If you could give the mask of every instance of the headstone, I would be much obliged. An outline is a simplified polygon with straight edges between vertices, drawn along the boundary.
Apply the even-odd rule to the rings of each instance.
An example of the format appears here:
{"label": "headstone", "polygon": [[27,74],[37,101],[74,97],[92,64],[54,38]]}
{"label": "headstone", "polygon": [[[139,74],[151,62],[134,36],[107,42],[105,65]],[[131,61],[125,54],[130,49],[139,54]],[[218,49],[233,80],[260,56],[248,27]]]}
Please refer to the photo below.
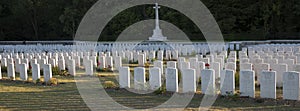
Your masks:
{"label": "headstone", "polygon": [[178,72],[176,68],[167,68],[166,71],[166,89],[167,91],[178,92]]}
{"label": "headstone", "polygon": [[70,62],[69,63],[68,70],[70,74],[70,75],[75,76],[76,74],[76,68],[75,61],[76,60],[72,59],[68,61]]}
{"label": "headstone", "polygon": [[285,72],[283,75],[283,99],[292,100],[300,100],[300,90],[299,92],[300,79],[299,81],[300,77],[299,72]]}
{"label": "headstone", "polygon": [[205,70],[205,63],[200,61],[198,63],[198,67],[200,67],[196,69],[196,72],[197,82],[198,80],[201,76],[201,72],[204,68]]}
{"label": "headstone", "polygon": [[180,70],[189,69],[190,69],[190,63],[188,62],[180,62],[181,65],[179,66],[181,66],[180,69]]}
{"label": "headstone", "polygon": [[115,67],[118,71],[120,67],[121,69],[122,65],[122,58],[119,56],[115,57],[114,56],[114,61]]}
{"label": "headstone", "polygon": [[297,64],[293,65],[293,70],[292,71],[300,72],[300,64]]}
{"label": "headstone", "polygon": [[223,69],[224,67],[224,60],[221,58],[215,58],[215,62],[216,62],[220,63],[220,68]]}
{"label": "headstone", "polygon": [[8,78],[13,79],[11,80],[15,80],[15,71],[14,64],[13,63],[9,63],[7,66],[7,70]]}
{"label": "headstone", "polygon": [[145,58],[144,54],[140,54],[139,56],[138,54],[138,64],[141,68],[142,67],[145,65]]}
{"label": "headstone", "polygon": [[240,70],[253,70],[253,65],[250,63],[244,63],[240,64]]}
{"label": "headstone", "polygon": [[288,71],[292,71],[293,70],[294,60],[292,59],[287,59],[282,62],[283,63],[284,63],[288,65]]}
{"label": "headstone", "polygon": [[195,93],[196,91],[196,78],[195,69],[184,69],[183,72],[182,76],[183,86],[183,93],[188,93],[190,92]]}
{"label": "headstone", "polygon": [[138,67],[134,68],[134,83],[135,89],[140,90],[144,90],[145,86],[146,80],[145,68],[141,67]]}
{"label": "headstone", "polygon": [[260,97],[263,98],[271,98],[276,99],[276,72],[274,71],[263,71],[261,74],[260,92]]}
{"label": "headstone", "polygon": [[164,69],[163,71],[163,61],[154,61],[154,67],[156,67],[160,68],[160,69],[163,74]]}
{"label": "headstone", "polygon": [[19,73],[20,73],[20,69],[19,66],[21,63],[21,59],[17,58],[16,60],[15,58],[15,71]]}
{"label": "headstone", "polygon": [[114,68],[113,63],[113,58],[111,56],[107,56],[109,57],[106,57],[106,68],[110,68],[110,70],[113,70],[113,66]]}
{"label": "headstone", "polygon": [[27,68],[26,64],[19,64],[19,66],[20,76],[21,80],[25,81],[28,80]]}
{"label": "headstone", "polygon": [[85,64],[85,74],[91,76],[93,75],[93,61],[91,60],[87,60]]}
{"label": "headstone", "polygon": [[7,59],[6,58],[2,58],[1,61],[1,66],[7,67]]}
{"label": "headstone", "polygon": [[239,80],[240,84],[239,82],[240,88],[240,94],[241,92],[240,96],[246,96],[253,97],[254,99],[255,95],[255,73],[254,71],[246,70],[241,70],[240,73],[240,82]]}
{"label": "headstone", "polygon": [[[65,64],[65,60],[63,59],[62,59],[58,61],[58,64],[59,70],[65,70],[66,68]],[[41,65],[40,64],[40,66],[41,66]]]}
{"label": "headstone", "polygon": [[55,59],[51,59],[50,58],[49,63],[51,66],[51,67],[55,67],[56,66]]}
{"label": "headstone", "polygon": [[44,64],[43,68],[44,66],[43,70],[44,78],[44,82],[47,82],[45,83],[49,82],[52,77],[52,69],[50,64]]}
{"label": "headstone", "polygon": [[0,66],[0,81],[2,78],[2,71]]}
{"label": "headstone", "polygon": [[106,66],[105,57],[103,56],[99,56],[98,59],[98,64],[100,69],[102,69],[106,68]]}
{"label": "headstone", "polygon": [[260,75],[262,72],[262,71],[266,70],[270,70],[270,65],[265,63],[260,63],[262,64],[257,64],[255,68],[254,69],[257,79],[257,84],[260,84]]}
{"label": "headstone", "polygon": [[120,73],[119,72],[120,76],[119,74],[119,80],[120,88],[130,88],[130,68],[128,67],[121,67],[119,71]]}
{"label": "headstone", "polygon": [[205,94],[212,95],[216,93],[215,84],[215,71],[211,69],[205,69],[201,71],[201,90],[203,94]]}
{"label": "headstone", "polygon": [[271,69],[274,71],[276,71],[276,87],[282,87],[283,85],[283,76],[284,72],[287,72],[288,71],[287,64],[281,64],[283,63],[274,65],[274,68]]}
{"label": "headstone", "polygon": [[212,62],[211,65],[211,70],[212,68],[215,72],[215,78],[217,81],[220,77],[220,73],[221,69],[220,67],[220,63],[216,62]]}
{"label": "headstone", "polygon": [[225,69],[229,69],[235,71],[236,71],[236,64],[232,62],[227,62],[229,63],[225,63]]}
{"label": "headstone", "polygon": [[158,51],[157,55],[158,53],[157,57],[157,60],[159,60],[163,61],[163,51]]}
{"label": "headstone", "polygon": [[234,72],[236,71],[230,70],[223,70],[221,74],[221,89],[220,87],[221,91],[221,94],[224,95],[233,95],[235,92],[235,77]]}
{"label": "headstone", "polygon": [[161,87],[162,83],[161,82],[161,76],[162,76],[160,68],[156,67],[152,67],[154,68],[150,68],[149,73],[150,71],[149,79],[151,90],[156,90]]}
{"label": "headstone", "polygon": [[33,81],[35,81],[39,79],[40,79],[40,65],[38,64],[32,64],[32,77]]}
{"label": "headstone", "polygon": [[240,64],[243,63],[249,63],[251,61],[247,58],[243,58],[240,60]]}
{"label": "headstone", "polygon": [[176,66],[177,62],[173,61],[168,61],[167,64],[167,68],[177,68],[177,64]]}

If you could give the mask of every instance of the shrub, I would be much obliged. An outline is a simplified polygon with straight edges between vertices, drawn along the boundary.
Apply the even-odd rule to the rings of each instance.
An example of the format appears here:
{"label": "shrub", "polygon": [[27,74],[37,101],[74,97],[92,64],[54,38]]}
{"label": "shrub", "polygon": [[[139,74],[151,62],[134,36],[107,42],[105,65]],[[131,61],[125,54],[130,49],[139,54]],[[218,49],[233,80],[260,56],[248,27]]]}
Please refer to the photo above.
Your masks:
{"label": "shrub", "polygon": [[157,95],[166,93],[166,86],[164,85],[162,86],[158,89],[155,91],[154,90],[154,94],[156,94]]}
{"label": "shrub", "polygon": [[153,62],[157,60],[156,58],[153,58],[149,61]]}
{"label": "shrub", "polygon": [[106,89],[108,89],[117,88],[116,84],[112,81],[105,81],[104,84],[103,88],[104,87]]}
{"label": "shrub", "polygon": [[123,58],[125,59],[122,59],[122,63],[128,63],[129,62],[127,58]]}
{"label": "shrub", "polygon": [[197,54],[194,50],[191,54],[192,57],[193,55],[193,57],[197,55]]}
{"label": "shrub", "polygon": [[32,82],[35,84],[41,83],[41,80],[39,79],[35,80]]}
{"label": "shrub", "polygon": [[7,72],[7,67],[1,66],[1,72]]}
{"label": "shrub", "polygon": [[199,77],[198,85],[199,84],[201,84],[201,77]]}
{"label": "shrub", "polygon": [[101,68],[96,68],[96,71],[99,72],[113,72],[113,70],[107,68],[99,69]]}
{"label": "shrub", "polygon": [[46,82],[46,85],[58,85],[58,79],[54,78],[51,78],[50,80]]}
{"label": "shrub", "polygon": [[65,70],[59,70],[59,68],[57,67],[52,67],[52,74],[55,75],[67,76],[68,74],[69,73]]}
{"label": "shrub", "polygon": [[178,84],[181,82],[182,78],[182,73],[180,69],[178,72]]}
{"label": "shrub", "polygon": [[239,85],[239,73],[238,70],[235,74],[235,84],[237,88]]}
{"label": "shrub", "polygon": [[146,72],[145,73],[146,81],[149,81],[150,79],[150,75],[148,71]]}

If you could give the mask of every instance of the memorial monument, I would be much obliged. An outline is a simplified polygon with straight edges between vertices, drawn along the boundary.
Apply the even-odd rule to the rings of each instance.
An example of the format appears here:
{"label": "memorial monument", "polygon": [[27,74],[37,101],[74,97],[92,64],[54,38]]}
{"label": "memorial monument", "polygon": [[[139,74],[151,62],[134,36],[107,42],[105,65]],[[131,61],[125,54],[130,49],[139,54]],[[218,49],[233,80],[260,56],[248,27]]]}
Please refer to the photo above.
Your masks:
{"label": "memorial monument", "polygon": [[155,3],[155,8],[154,6],[156,18],[155,21],[155,30],[154,28],[152,37],[149,38],[149,41],[167,41],[167,37],[164,37],[162,33],[162,30],[160,29],[159,22],[159,12],[158,11],[160,7],[159,7],[158,3]]}

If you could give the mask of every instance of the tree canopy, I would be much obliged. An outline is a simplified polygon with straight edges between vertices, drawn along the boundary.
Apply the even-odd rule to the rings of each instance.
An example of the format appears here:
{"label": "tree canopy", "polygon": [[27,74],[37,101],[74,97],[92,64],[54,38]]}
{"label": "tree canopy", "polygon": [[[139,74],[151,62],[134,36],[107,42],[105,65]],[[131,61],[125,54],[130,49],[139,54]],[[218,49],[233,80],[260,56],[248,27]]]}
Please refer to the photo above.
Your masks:
{"label": "tree canopy", "polygon": [[[299,20],[300,16],[300,0],[234,0],[201,0],[209,9],[215,18],[226,40],[255,40],[278,39],[300,39],[300,24]],[[0,0],[0,41],[9,40],[72,40],[79,24],[84,15],[88,10],[97,0]],[[117,15],[109,22],[100,36],[102,41],[114,41],[120,33],[129,26],[141,20],[154,19],[154,14],[153,5],[141,5],[127,9]],[[204,38],[201,32],[195,24],[188,18],[176,10],[166,7],[162,7],[160,11],[161,15],[161,19],[173,24],[185,32],[191,40],[203,40]]]}

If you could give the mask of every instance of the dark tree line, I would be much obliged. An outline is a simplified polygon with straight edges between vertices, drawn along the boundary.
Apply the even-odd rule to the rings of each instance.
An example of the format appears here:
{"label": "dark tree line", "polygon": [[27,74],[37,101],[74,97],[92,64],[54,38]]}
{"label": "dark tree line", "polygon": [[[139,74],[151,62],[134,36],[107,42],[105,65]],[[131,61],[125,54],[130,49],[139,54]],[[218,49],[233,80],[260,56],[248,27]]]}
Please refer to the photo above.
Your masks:
{"label": "dark tree line", "polygon": [[[300,0],[201,0],[210,10],[216,19],[226,40],[253,40],[276,39],[300,39],[300,21]],[[87,11],[97,0],[0,0],[0,40],[72,40],[76,32],[76,30],[82,18]],[[113,19],[106,27],[104,31],[101,35],[101,40],[113,40],[125,29],[132,24],[142,20],[153,19],[154,17],[153,5],[141,5],[125,10]],[[199,40],[199,37],[203,38],[200,30],[194,25],[192,21],[177,11],[163,6],[160,11],[161,15],[161,19],[169,22],[175,25],[185,32],[192,40]]]}

